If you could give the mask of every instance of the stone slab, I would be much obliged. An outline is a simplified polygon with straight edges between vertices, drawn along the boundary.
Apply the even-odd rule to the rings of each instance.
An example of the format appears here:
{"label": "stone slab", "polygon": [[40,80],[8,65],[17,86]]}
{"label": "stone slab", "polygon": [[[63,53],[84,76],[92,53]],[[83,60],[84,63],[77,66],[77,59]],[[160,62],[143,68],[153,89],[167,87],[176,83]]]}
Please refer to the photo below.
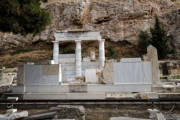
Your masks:
{"label": "stone slab", "polygon": [[59,65],[25,65],[24,72],[25,80],[24,84],[28,86],[29,85],[59,85],[59,82],[61,78],[59,71],[60,73],[60,69]]}
{"label": "stone slab", "polygon": [[69,86],[65,85],[60,86],[56,85],[35,85],[31,86],[26,86],[26,92],[31,93],[62,93],[67,92],[68,94],[69,90]]}
{"label": "stone slab", "polygon": [[105,98],[105,93],[60,93],[58,94],[56,93],[57,94],[53,93],[55,94],[51,93],[52,94],[46,93],[42,94],[34,93],[27,93],[23,95],[23,99],[26,100],[104,100]]}
{"label": "stone slab", "polygon": [[109,119],[112,120],[149,120],[151,119],[147,119],[137,118],[125,117],[113,117]]}
{"label": "stone slab", "polygon": [[81,92],[79,93],[83,92],[87,92],[87,85],[71,85],[67,86],[69,87],[69,92],[75,93],[76,92]]}
{"label": "stone slab", "polygon": [[88,85],[88,90],[86,91],[91,92],[150,92],[151,90],[151,86],[152,88],[151,84],[121,84],[117,85]]}
{"label": "stone slab", "polygon": [[114,63],[113,67],[114,75],[114,84],[152,84],[152,70],[151,63],[149,62],[134,62],[124,63],[120,62],[118,63]]}
{"label": "stone slab", "polygon": [[58,85],[41,85],[23,86],[19,86],[13,87],[13,93],[25,93],[23,92],[30,93],[43,93],[41,94],[48,93],[57,93],[55,94],[64,93],[72,93],[70,92],[77,93],[87,92],[90,93],[103,93],[120,92],[150,92],[151,90],[151,84],[131,84],[113,85],[104,85],[93,84],[89,85],[81,85],[83,86],[77,85]]}
{"label": "stone slab", "polygon": [[70,32],[72,33],[67,32],[64,32],[60,33],[55,33],[54,35],[57,41],[67,41],[82,40],[101,40],[101,37],[100,32]]}
{"label": "stone slab", "polygon": [[58,75],[59,73],[59,66],[57,65],[43,65],[42,68],[42,75]]}
{"label": "stone slab", "polygon": [[98,83],[98,79],[96,73],[96,69],[86,69],[85,72],[85,82],[88,83],[95,83],[93,84]]}
{"label": "stone slab", "polygon": [[141,58],[123,58],[119,61],[124,63],[128,63],[131,62],[129,63],[136,62],[141,62]]}
{"label": "stone slab", "polygon": [[103,74],[103,79],[104,77],[103,82],[103,83],[108,84],[113,84],[114,82],[114,73],[113,69],[114,71],[113,66],[113,62],[108,62],[110,63],[106,63],[102,74]]}
{"label": "stone slab", "polygon": [[17,81],[17,85],[23,85],[25,80],[24,67],[24,65],[19,65],[18,68],[17,76],[18,80]]}

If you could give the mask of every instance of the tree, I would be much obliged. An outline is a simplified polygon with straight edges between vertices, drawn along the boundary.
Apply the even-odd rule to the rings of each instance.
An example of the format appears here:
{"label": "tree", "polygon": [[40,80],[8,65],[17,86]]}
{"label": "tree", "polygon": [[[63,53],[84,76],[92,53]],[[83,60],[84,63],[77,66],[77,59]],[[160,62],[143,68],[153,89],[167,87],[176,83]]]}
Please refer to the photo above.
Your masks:
{"label": "tree", "polygon": [[25,34],[31,33],[36,34],[44,30],[47,25],[50,24],[51,18],[49,13],[44,9],[40,7],[40,0],[0,0],[0,31],[3,32],[12,32],[16,34],[18,34],[19,33],[24,35]]}
{"label": "tree", "polygon": [[141,51],[144,55],[147,51],[147,48],[150,43],[150,37],[147,31],[141,31],[139,35],[138,46],[138,47]]}
{"label": "tree", "polygon": [[167,37],[166,32],[163,28],[162,24],[157,16],[155,18],[155,23],[154,28],[152,28],[150,29],[151,35],[151,44],[155,47],[157,48],[159,59],[163,59],[167,57],[167,56],[170,51],[168,44],[168,35]]}

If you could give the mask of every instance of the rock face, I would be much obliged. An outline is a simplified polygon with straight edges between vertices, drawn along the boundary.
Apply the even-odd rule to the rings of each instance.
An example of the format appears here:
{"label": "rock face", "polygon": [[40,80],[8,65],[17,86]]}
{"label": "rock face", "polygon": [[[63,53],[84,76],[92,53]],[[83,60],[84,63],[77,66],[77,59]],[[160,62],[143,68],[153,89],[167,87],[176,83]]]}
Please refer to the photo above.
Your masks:
{"label": "rock face", "polygon": [[59,30],[82,29],[86,29],[94,31],[100,31],[104,39],[112,41],[123,41],[125,40],[133,44],[137,44],[137,38],[140,30],[148,30],[153,25],[154,21],[154,14],[160,16],[165,24],[169,34],[173,36],[174,40],[173,43],[175,47],[177,52],[180,52],[180,8],[177,7],[180,6],[180,2],[175,0],[115,0],[82,0],[49,0],[49,2],[42,5],[44,7],[50,12],[53,19],[52,24],[48,26],[46,30],[35,36],[31,35],[24,37],[20,35],[7,34],[1,33],[0,36],[0,48],[7,48],[17,46],[22,46],[28,42],[34,42],[39,40],[48,42],[54,40],[53,33],[54,31]]}

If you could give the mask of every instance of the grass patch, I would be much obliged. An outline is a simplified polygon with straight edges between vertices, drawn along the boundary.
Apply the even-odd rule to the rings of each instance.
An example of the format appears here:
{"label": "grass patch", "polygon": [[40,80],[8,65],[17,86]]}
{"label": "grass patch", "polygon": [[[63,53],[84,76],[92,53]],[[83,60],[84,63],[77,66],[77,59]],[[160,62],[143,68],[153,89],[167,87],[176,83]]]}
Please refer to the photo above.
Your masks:
{"label": "grass patch", "polygon": [[176,76],[171,76],[170,79],[180,79],[180,75],[174,75]]}
{"label": "grass patch", "polygon": [[29,51],[23,52],[18,53],[20,54],[13,54],[15,55],[8,54],[0,57],[0,67],[6,66],[7,67],[15,67],[19,64],[24,64],[28,62],[35,62],[49,60],[52,58],[52,50],[35,50],[28,52]]}
{"label": "grass patch", "polygon": [[28,49],[21,48],[23,49],[18,49],[14,51],[9,52],[10,55],[13,55],[23,53],[30,52],[34,50],[32,48]]}

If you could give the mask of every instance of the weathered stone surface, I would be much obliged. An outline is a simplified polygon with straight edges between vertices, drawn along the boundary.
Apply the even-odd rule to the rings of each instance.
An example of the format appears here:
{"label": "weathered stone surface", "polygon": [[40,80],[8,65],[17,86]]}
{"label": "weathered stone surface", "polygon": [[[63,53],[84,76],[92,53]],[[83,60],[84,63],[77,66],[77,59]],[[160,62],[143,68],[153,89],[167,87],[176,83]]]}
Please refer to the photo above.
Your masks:
{"label": "weathered stone surface", "polygon": [[98,81],[96,73],[96,69],[86,69],[85,72],[85,82],[88,83],[95,83],[93,84],[98,83]]}
{"label": "weathered stone surface", "polygon": [[103,38],[113,41],[121,41],[126,40],[132,43],[137,43],[137,38],[140,30],[148,30],[153,23],[153,16],[156,14],[162,17],[169,34],[172,35],[174,40],[173,43],[177,51],[180,52],[180,36],[179,32],[180,32],[179,22],[180,14],[178,6],[180,5],[177,0],[172,1],[168,0],[161,0],[163,1],[155,0],[110,0],[112,1],[102,0],[98,1],[94,0],[76,0],[69,2],[65,0],[59,0],[57,3],[57,0],[49,0],[49,3],[42,5],[44,7],[50,12],[53,19],[51,25],[47,27],[48,28],[36,36],[30,35],[25,36],[17,35],[0,33],[0,48],[8,48],[18,46],[23,46],[27,43],[31,43],[37,41],[44,41],[48,42],[54,40],[53,32],[56,30],[62,30],[81,29],[85,29],[93,31],[100,31]]}
{"label": "weathered stone surface", "polygon": [[145,119],[137,118],[125,117],[113,117],[109,119],[112,120],[151,120],[149,119]]}
{"label": "weathered stone surface", "polygon": [[159,76],[159,71],[158,56],[157,49],[151,45],[149,47],[148,45],[147,51],[147,55],[150,62],[151,60],[152,66],[152,80],[153,84],[157,84],[159,79],[160,79]]}
{"label": "weathered stone surface", "polygon": [[65,105],[60,105],[56,107],[50,109],[50,111],[56,111],[57,113],[56,118],[64,120],[69,120],[67,119],[75,120],[73,119],[78,120],[85,120],[85,108],[82,106]]}
{"label": "weathered stone surface", "polygon": [[113,84],[114,80],[114,75],[113,71],[114,73],[113,68],[113,62],[107,62],[105,65],[104,69],[102,75],[103,73],[103,83],[108,84]]}
{"label": "weathered stone surface", "polygon": [[[18,73],[22,75],[19,77],[21,77],[25,76],[24,77],[24,82],[23,84],[28,86],[29,85],[59,85],[60,79],[60,73],[59,75],[60,70],[59,65],[24,65],[24,70],[20,71],[22,73]],[[21,79],[20,81],[22,81]],[[46,70],[43,70],[44,69]]]}
{"label": "weathered stone surface", "polygon": [[47,65],[43,65],[42,68],[42,75],[58,75],[59,73],[59,66],[55,65],[50,65],[52,66]]}

